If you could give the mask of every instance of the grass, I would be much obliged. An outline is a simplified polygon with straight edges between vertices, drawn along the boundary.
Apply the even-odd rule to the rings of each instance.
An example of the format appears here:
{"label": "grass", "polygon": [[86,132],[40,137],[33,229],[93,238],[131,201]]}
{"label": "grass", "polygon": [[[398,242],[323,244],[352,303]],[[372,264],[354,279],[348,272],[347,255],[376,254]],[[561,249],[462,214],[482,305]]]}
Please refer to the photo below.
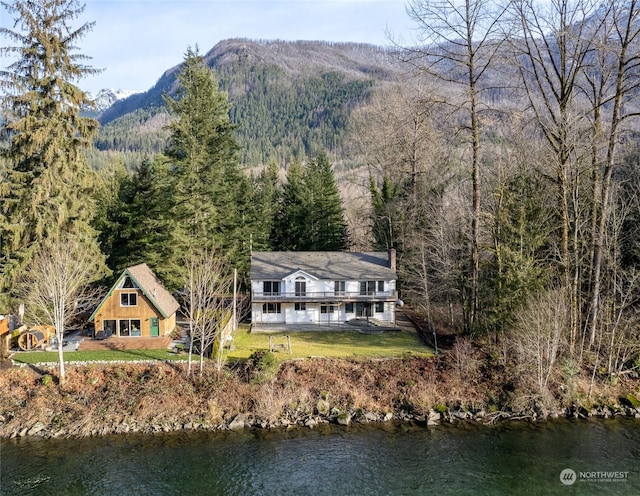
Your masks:
{"label": "grass", "polygon": [[[377,358],[400,357],[424,357],[433,355],[433,350],[424,345],[416,333],[405,331],[393,331],[380,334],[361,334],[355,331],[332,332],[326,331],[306,332],[272,333],[274,342],[280,344],[286,343],[286,335],[290,336],[292,354],[290,356],[287,350],[278,350],[275,354],[279,360],[286,360],[292,358],[305,358],[314,356],[331,357],[370,357]],[[246,329],[241,328],[236,334],[233,342],[236,349],[229,352],[228,359],[233,360],[248,358],[255,350],[269,350],[269,334],[263,333],[251,333]]]}
{"label": "grass", "polygon": [[[104,361],[125,361],[148,360],[186,360],[188,355],[184,354],[178,355],[168,350],[104,350],[102,351],[79,351],[65,352],[64,355],[65,362]],[[33,364],[37,363],[58,362],[58,352],[21,352],[15,354],[12,358],[16,363]]]}
{"label": "grass", "polygon": [[[280,344],[286,343],[286,335],[290,336],[292,355],[286,350],[278,350],[275,354],[279,361],[295,358],[322,357],[346,358],[353,357],[388,358],[411,357],[427,357],[433,355],[433,350],[423,344],[416,333],[407,331],[392,331],[379,334],[361,334],[356,331],[340,332],[321,331],[315,332],[302,332],[272,333],[274,342]],[[176,354],[168,350],[102,350],[64,352],[65,362],[116,361],[155,360],[187,360],[187,353]],[[233,341],[234,349],[228,352],[227,358],[231,361],[247,359],[256,350],[269,350],[269,333],[251,333],[248,326],[243,326],[237,332]],[[18,363],[32,364],[58,361],[58,352],[20,352],[13,355],[13,360]]]}

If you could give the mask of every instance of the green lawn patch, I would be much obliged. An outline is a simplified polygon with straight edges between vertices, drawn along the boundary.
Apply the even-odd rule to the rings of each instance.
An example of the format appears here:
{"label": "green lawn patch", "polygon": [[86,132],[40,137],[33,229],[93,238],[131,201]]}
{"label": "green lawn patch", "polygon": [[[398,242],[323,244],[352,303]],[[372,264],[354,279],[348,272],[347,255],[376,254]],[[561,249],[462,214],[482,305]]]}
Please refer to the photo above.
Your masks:
{"label": "green lawn patch", "polygon": [[[362,334],[356,331],[331,332],[327,331],[307,331],[303,332],[271,333],[277,343],[286,343],[285,335],[290,335],[292,355],[289,355],[288,350],[278,350],[275,354],[279,360],[286,360],[292,358],[323,357],[369,357],[376,358],[421,357],[431,356],[435,353],[422,342],[416,333],[408,331],[388,331],[381,334]],[[248,358],[255,350],[269,350],[269,334],[263,333],[251,333],[246,329],[240,328],[236,334],[233,341],[234,349],[229,352],[228,358],[232,360]]]}
{"label": "green lawn patch", "polygon": [[[105,350],[103,351],[73,351],[64,353],[65,362],[104,361],[125,361],[148,360],[187,360],[187,354],[176,354],[168,350]],[[39,363],[58,362],[58,352],[20,352],[13,355],[12,359],[17,363],[32,364]]]}

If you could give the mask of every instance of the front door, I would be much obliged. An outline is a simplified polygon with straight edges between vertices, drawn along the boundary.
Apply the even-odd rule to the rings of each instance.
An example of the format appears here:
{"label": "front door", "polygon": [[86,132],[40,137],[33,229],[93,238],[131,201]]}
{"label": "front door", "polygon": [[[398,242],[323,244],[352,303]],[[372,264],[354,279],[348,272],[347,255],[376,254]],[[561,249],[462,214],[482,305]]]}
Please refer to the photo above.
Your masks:
{"label": "front door", "polygon": [[150,336],[155,337],[159,336],[159,318],[155,317],[151,317],[153,318],[150,318]]}
{"label": "front door", "polygon": [[371,307],[371,303],[365,303],[360,302],[356,303],[356,317],[360,318],[364,317],[368,317],[372,316]]}

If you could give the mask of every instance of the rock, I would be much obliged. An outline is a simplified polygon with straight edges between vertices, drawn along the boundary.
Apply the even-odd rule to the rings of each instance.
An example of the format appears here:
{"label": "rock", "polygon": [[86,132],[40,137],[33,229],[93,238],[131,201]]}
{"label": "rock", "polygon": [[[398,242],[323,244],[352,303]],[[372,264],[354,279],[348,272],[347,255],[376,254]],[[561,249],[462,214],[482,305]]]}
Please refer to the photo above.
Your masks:
{"label": "rock", "polygon": [[364,417],[367,421],[371,422],[375,422],[378,420],[378,416],[375,414],[370,412],[366,412],[364,415]]}
{"label": "rock", "polygon": [[304,424],[305,426],[311,429],[315,427],[317,424],[317,422],[312,418],[310,418],[306,420]]}
{"label": "rock", "polygon": [[193,428],[193,424],[192,422],[188,422],[183,425],[183,429],[188,430],[192,430]]}
{"label": "rock", "polygon": [[389,421],[393,419],[393,414],[389,412],[385,414],[383,418],[383,421]]}
{"label": "rock", "polygon": [[316,407],[318,414],[323,415],[328,415],[330,411],[330,406],[329,402],[324,399],[320,399],[317,403]]}
{"label": "rock", "polygon": [[432,426],[439,425],[441,419],[441,415],[440,413],[433,410],[431,410],[428,415],[427,418],[427,424],[428,426]]}
{"label": "rock", "polygon": [[338,415],[336,420],[339,425],[348,426],[350,425],[351,421],[351,415],[348,413],[343,413]]}
{"label": "rock", "polygon": [[43,431],[45,427],[43,423],[39,421],[38,421],[25,433],[28,435],[35,435],[41,433],[41,431]]}
{"label": "rock", "polygon": [[243,414],[239,414],[229,423],[228,428],[235,431],[242,430],[245,428],[245,417]]}

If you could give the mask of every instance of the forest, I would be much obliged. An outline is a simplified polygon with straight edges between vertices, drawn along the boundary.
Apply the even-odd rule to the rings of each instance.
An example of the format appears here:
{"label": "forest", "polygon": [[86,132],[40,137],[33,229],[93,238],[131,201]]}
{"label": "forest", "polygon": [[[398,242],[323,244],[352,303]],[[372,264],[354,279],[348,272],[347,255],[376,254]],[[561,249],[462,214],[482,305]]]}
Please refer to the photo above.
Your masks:
{"label": "forest", "polygon": [[[370,67],[311,69],[278,63],[281,51],[309,49],[304,44],[233,41],[234,51],[213,50],[204,56],[190,46],[176,73],[166,74],[150,92],[117,104],[97,121],[79,111],[88,102],[72,81],[92,69],[67,57],[47,58],[47,51],[30,52],[16,33],[2,29],[15,46],[1,48],[22,58],[3,75],[3,107],[0,231],[3,306],[10,311],[24,294],[21,275],[50,245],[62,243],[89,257],[93,272],[86,282],[100,284],[127,266],[144,261],[174,290],[184,286],[185,258],[199,250],[214,250],[247,281],[250,250],[397,250],[401,298],[417,312],[433,342],[447,343],[461,365],[471,366],[478,346],[485,352],[484,366],[511,370],[511,390],[526,391],[518,397],[537,405],[549,405],[560,397],[576,400],[578,378],[613,382],[640,374],[640,175],[639,171],[640,1],[560,0],[540,5],[524,0],[455,2],[409,1],[406,8],[419,36],[419,43],[385,50],[354,46],[311,45],[315,50],[351,50],[376,59]],[[52,33],[29,19],[27,2],[15,2],[25,29],[42,42]],[[54,37],[54,51],[66,55],[76,47],[66,38]],[[269,50],[272,56],[257,65],[252,50]],[[219,69],[210,67],[226,54],[230,58]],[[57,0],[51,3],[60,8],[76,2]]]}

